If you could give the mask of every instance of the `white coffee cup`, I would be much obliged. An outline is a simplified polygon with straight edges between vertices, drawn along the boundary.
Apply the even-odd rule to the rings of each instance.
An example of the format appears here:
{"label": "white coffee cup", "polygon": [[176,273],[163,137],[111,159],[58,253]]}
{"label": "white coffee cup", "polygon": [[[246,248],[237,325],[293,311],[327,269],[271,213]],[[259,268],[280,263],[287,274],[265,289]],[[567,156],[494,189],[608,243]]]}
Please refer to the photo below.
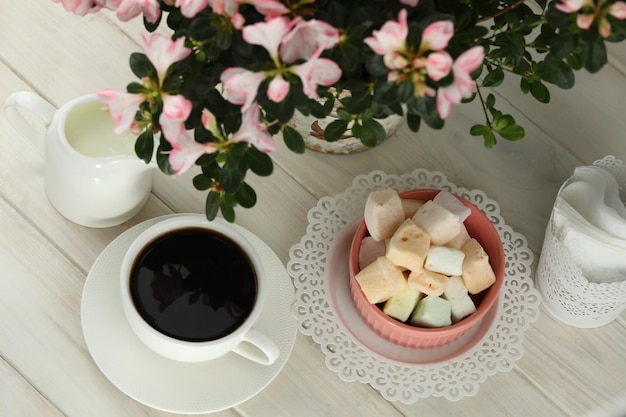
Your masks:
{"label": "white coffee cup", "polygon": [[[236,353],[255,362],[265,365],[271,365],[279,356],[279,348],[269,337],[254,327],[260,315],[266,299],[268,277],[265,272],[259,255],[250,242],[230,224],[220,219],[209,221],[202,215],[187,214],[172,217],[153,225],[143,232],[133,241],[122,262],[120,278],[122,307],[130,326],[139,339],[148,347],[157,353],[170,359],[185,362],[199,362],[214,359],[231,352]],[[147,322],[139,311],[137,305],[133,300],[133,294],[131,288],[131,275],[138,259],[149,248],[154,248],[161,244],[163,237],[176,233],[179,239],[176,244],[185,245],[181,232],[191,230],[195,233],[198,229],[224,236],[238,246],[247,256],[256,276],[256,298],[246,319],[231,332],[211,340],[195,341],[185,340],[165,333]],[[180,285],[176,291],[177,303],[184,297],[190,297],[190,293],[181,294]],[[171,277],[167,277],[168,286],[172,281]],[[135,268],[135,279],[139,279]],[[207,290],[208,298],[212,295]],[[154,285],[155,278],[150,285]],[[171,295],[165,298],[171,299]]]}
{"label": "white coffee cup", "polygon": [[18,91],[10,95],[4,106],[5,115],[14,128],[28,138],[34,140],[40,139],[40,134],[27,120],[22,113],[24,110],[36,116],[46,128],[44,149],[45,159],[45,191],[50,202],[64,217],[78,224],[89,227],[110,227],[127,221],[141,209],[150,195],[152,184],[152,168],[156,167],[156,163],[146,164],[137,157],[134,150],[135,138],[131,135],[117,135],[113,133],[114,122],[107,110],[94,94],[77,97],[64,104],[58,109],[37,94],[26,91]]}

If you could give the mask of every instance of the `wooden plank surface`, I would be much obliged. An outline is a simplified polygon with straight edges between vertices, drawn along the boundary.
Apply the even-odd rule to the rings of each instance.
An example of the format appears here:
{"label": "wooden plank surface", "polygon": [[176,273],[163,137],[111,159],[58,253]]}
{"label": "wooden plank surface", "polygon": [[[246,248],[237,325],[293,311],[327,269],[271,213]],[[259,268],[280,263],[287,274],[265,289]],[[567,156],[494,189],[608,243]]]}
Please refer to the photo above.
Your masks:
{"label": "wooden plank surface", "polygon": [[[554,93],[551,105],[538,105],[509,85],[501,90],[503,108],[511,111],[527,130],[527,138],[517,143],[502,141],[493,150],[485,150],[479,138],[469,137],[468,128],[482,118],[478,106],[456,107],[443,132],[423,128],[417,135],[402,127],[386,144],[356,155],[325,155],[309,151],[304,155],[293,155],[282,145],[274,155],[275,173],[268,179],[250,178],[260,197],[255,209],[237,211],[237,223],[261,237],[286,264],[291,246],[299,241],[306,229],[306,213],[321,197],[344,192],[355,176],[376,169],[399,175],[419,167],[443,172],[458,186],[483,190],[499,203],[505,222],[527,237],[530,248],[539,256],[546,224],[556,191],[577,165],[586,164],[609,153],[626,160],[624,105],[626,101],[626,49],[621,45],[611,48],[611,66],[595,77],[580,76],[574,90]],[[0,164],[0,374],[0,415],[151,416],[171,415],[138,404],[116,389],[98,370],[85,347],[80,328],[80,298],[85,276],[99,253],[121,232],[145,219],[172,212],[203,212],[204,195],[191,187],[192,171],[175,181],[155,172],[154,194],[142,212],[126,224],[106,229],[89,229],[69,223],[50,206],[43,191],[42,158],[38,146],[21,137],[0,114],[0,141],[5,157]],[[298,334],[293,352],[284,370],[263,392],[238,407],[212,415],[227,416],[441,416],[602,416],[625,410],[626,315],[602,329],[578,330],[556,321],[542,310],[542,315],[525,334],[524,355],[511,371],[487,378],[477,395],[454,403],[441,398],[427,398],[410,405],[388,402],[366,384],[344,382],[324,365],[324,354],[311,338]],[[121,88],[134,78],[127,66],[128,54],[139,49],[138,20],[127,25],[115,21],[110,14],[75,17],[50,0],[23,0],[18,7],[4,0],[0,0],[0,102],[15,90],[35,91],[57,106],[74,97],[107,87]]]}

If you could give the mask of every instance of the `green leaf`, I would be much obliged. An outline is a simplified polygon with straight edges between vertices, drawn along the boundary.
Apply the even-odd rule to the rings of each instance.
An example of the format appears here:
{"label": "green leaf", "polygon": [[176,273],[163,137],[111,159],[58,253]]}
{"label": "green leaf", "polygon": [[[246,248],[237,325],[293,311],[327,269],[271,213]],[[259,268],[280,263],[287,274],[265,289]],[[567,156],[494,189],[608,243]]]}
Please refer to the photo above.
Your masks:
{"label": "green leaf", "polygon": [[154,149],[154,137],[151,129],[147,129],[140,134],[136,140],[135,145],[135,149],[136,155],[146,163],[148,163],[152,160]]}
{"label": "green leaf", "polygon": [[210,177],[204,174],[199,174],[194,177],[192,181],[195,188],[200,191],[204,191],[209,189],[212,187],[213,183],[213,179]]}
{"label": "green leaf", "polygon": [[271,157],[266,153],[262,152],[255,148],[256,147],[251,146],[248,150],[246,154],[246,160],[251,171],[260,176],[268,176],[272,174],[273,170],[273,163]]}
{"label": "green leaf", "polygon": [[305,145],[304,140],[301,134],[290,126],[286,124],[283,128],[283,137],[284,141],[287,146],[291,151],[296,153],[301,154],[305,152]]}
{"label": "green leaf", "polygon": [[212,220],[216,218],[218,212],[220,207],[220,193],[214,191],[210,191],[207,196],[205,206],[205,213],[208,220]]}
{"label": "green leaf", "polygon": [[511,141],[516,141],[522,139],[525,135],[525,131],[523,127],[514,124],[498,130],[497,133],[505,139]]}
{"label": "green leaf", "polygon": [[573,71],[571,67],[563,61],[560,61],[551,67],[552,70],[550,74],[550,81],[559,87],[563,89],[569,89],[573,87],[575,83],[575,76]]}
{"label": "green leaf", "polygon": [[576,47],[578,38],[570,33],[566,33],[553,37],[550,43],[550,54],[559,61],[572,53]]}
{"label": "green leaf", "polygon": [[324,136],[326,140],[330,142],[335,141],[341,138],[347,130],[349,122],[345,120],[334,120],[325,128],[324,132]]}
{"label": "green leaf", "polygon": [[421,124],[421,118],[419,115],[408,113],[407,116],[407,123],[412,132],[418,132]]}
{"label": "green leaf", "polygon": [[243,180],[243,175],[240,171],[238,167],[231,163],[226,163],[222,168],[220,179],[220,183],[225,192],[229,194],[234,194],[239,188]]}
{"label": "green leaf", "polygon": [[133,94],[141,94],[145,93],[149,90],[141,84],[136,82],[132,82],[127,85],[127,92]]}
{"label": "green leaf", "polygon": [[133,73],[140,79],[148,76],[151,71],[156,71],[150,61],[145,54],[136,52],[131,54],[129,59],[130,67]]}
{"label": "green leaf", "polygon": [[504,80],[504,71],[500,68],[496,68],[488,73],[485,77],[482,84],[483,87],[495,87],[501,84]]}
{"label": "green leaf", "polygon": [[540,102],[544,103],[548,103],[550,100],[550,94],[548,89],[543,83],[539,82],[535,82],[530,84],[530,91],[533,97]]}
{"label": "green leaf", "polygon": [[234,202],[232,202],[228,199],[226,198],[222,198],[220,204],[220,208],[223,218],[227,221],[231,223],[233,223],[235,220]]}
{"label": "green leaf", "polygon": [[254,190],[250,185],[244,182],[240,188],[235,194],[234,196],[238,204],[245,208],[251,208],[256,204],[257,198],[256,192]]}
{"label": "green leaf", "polygon": [[[357,131],[361,130],[360,135],[356,134],[354,126],[352,130],[354,135],[359,138],[364,145],[371,147],[375,146],[386,139],[386,133],[383,127],[379,122],[374,119],[363,120],[362,129],[358,129]],[[355,125],[355,127],[359,125]]]}
{"label": "green leaf", "polygon": [[485,125],[477,124],[473,125],[470,129],[470,134],[473,136],[481,136],[488,132],[489,131],[489,127]]}
{"label": "green leaf", "polygon": [[357,114],[362,112],[370,106],[371,102],[371,96],[369,91],[362,91],[360,92],[353,92],[351,96],[341,100],[344,105],[349,112],[353,114]]}
{"label": "green leaf", "polygon": [[584,68],[588,70],[589,72],[594,73],[600,70],[608,61],[606,47],[602,40],[598,40],[594,42],[584,42],[582,46],[582,52],[581,57]]}
{"label": "green leaf", "polygon": [[530,90],[530,84],[526,78],[521,78],[520,81],[520,90],[525,94],[527,94]]}
{"label": "green leaf", "polygon": [[484,146],[487,148],[493,148],[493,147],[497,142],[494,133],[490,130],[483,134],[484,140]]}

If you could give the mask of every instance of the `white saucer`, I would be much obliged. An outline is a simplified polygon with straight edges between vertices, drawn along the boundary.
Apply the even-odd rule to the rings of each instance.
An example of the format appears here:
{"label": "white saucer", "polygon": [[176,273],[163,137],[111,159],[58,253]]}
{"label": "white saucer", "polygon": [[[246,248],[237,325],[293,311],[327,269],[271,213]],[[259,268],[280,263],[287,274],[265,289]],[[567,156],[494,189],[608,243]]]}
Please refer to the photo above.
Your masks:
{"label": "white saucer", "polygon": [[297,321],[290,310],[295,297],[292,282],[281,261],[263,241],[240,226],[231,225],[252,241],[264,261],[267,272],[271,277],[266,305],[256,326],[274,340],[280,348],[281,354],[277,361],[270,366],[257,364],[232,353],[211,361],[200,363],[183,363],[167,359],[151,351],[137,338],[127,323],[121,307],[119,284],[119,270],[123,256],[133,240],[146,228],[170,216],[163,216],[139,224],[123,233],[107,246],[95,262],[88,275],[83,292],[81,304],[82,327],[87,346],[96,364],[107,378],[119,389],[131,398],[153,408],[175,413],[194,414],[213,412],[229,408],[246,401],[261,391],[275,378],[285,365],[295,342]]}

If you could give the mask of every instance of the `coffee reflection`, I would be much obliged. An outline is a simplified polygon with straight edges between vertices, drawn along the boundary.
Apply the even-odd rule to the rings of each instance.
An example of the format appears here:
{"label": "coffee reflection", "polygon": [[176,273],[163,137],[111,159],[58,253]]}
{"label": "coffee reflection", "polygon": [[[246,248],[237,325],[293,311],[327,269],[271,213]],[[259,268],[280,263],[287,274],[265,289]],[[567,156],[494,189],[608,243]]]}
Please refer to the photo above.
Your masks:
{"label": "coffee reflection", "polygon": [[238,245],[227,237],[213,231],[201,228],[188,228],[174,231],[159,237],[145,247],[136,259],[131,271],[130,290],[134,305],[144,320],[159,332],[180,340],[200,342],[218,339],[236,330],[248,317],[255,303],[257,291],[256,275],[250,259]]}

